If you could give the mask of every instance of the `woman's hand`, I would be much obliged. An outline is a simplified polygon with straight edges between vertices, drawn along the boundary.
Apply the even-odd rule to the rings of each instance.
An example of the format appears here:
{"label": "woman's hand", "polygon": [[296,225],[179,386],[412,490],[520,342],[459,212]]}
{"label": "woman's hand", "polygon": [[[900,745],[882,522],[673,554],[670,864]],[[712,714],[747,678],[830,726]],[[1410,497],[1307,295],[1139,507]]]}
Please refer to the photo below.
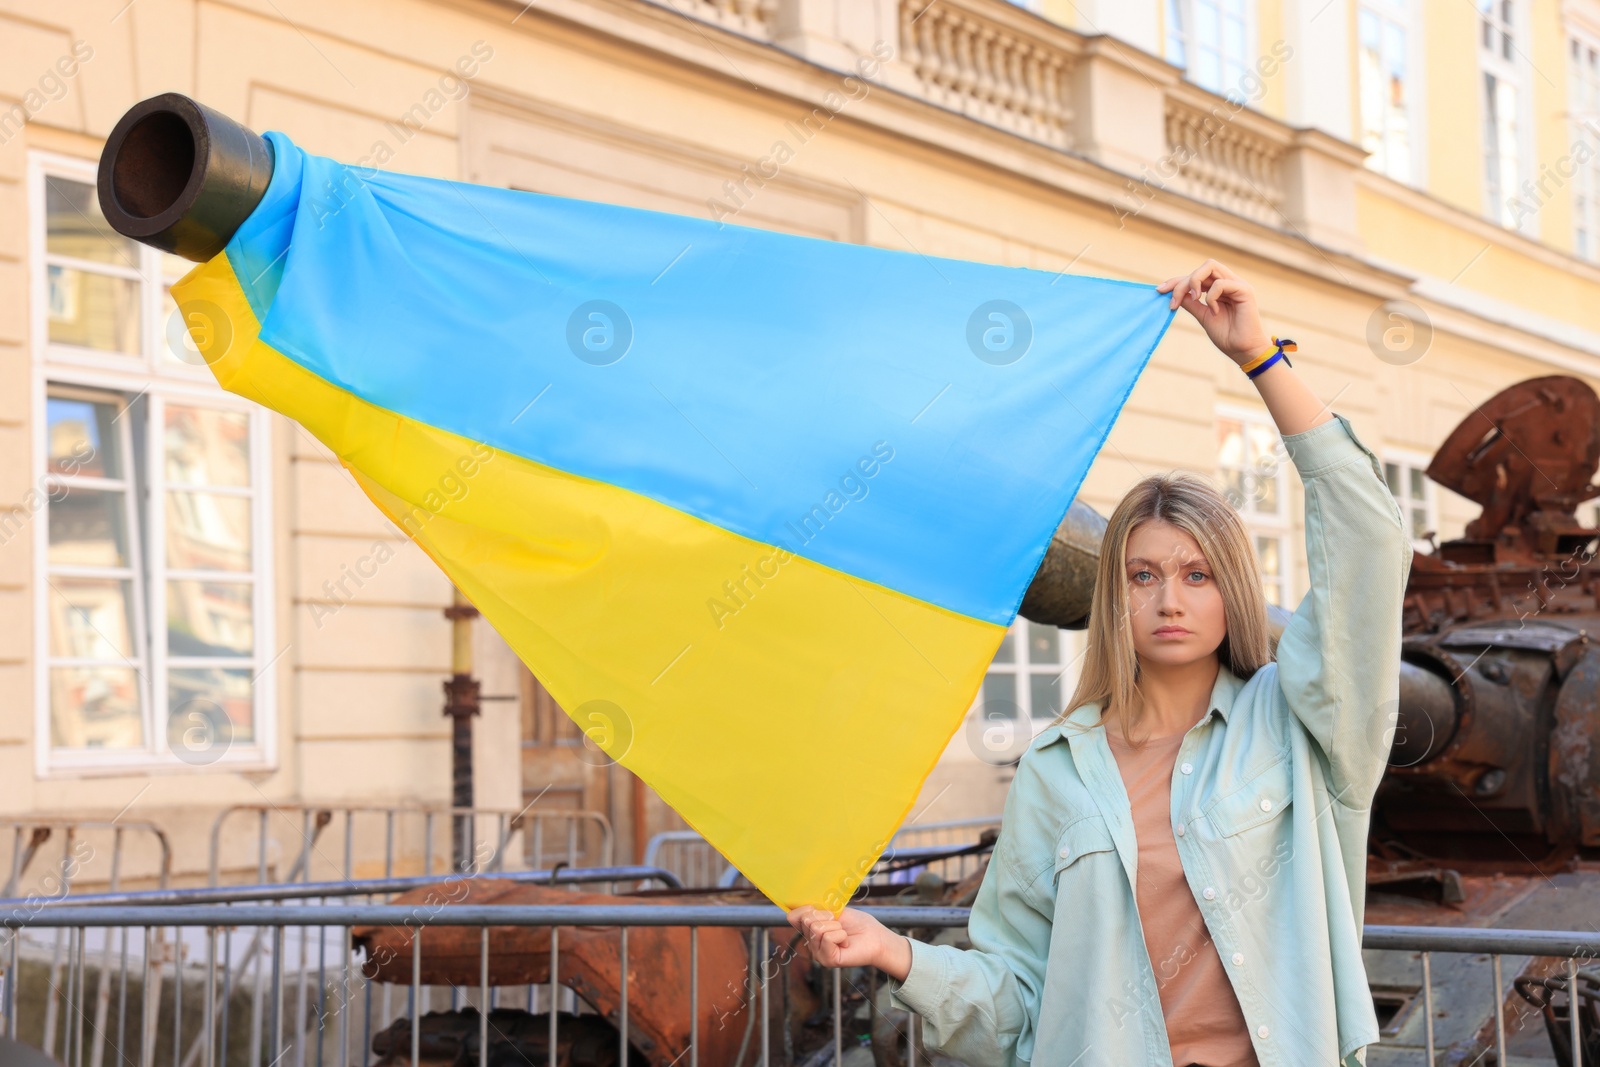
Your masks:
{"label": "woman's hand", "polygon": [[1238,364],[1244,364],[1272,345],[1272,340],[1263,327],[1255,292],[1251,286],[1217,261],[1209,259],[1190,274],[1169,279],[1157,286],[1158,292],[1172,292],[1170,308],[1182,307],[1191,313],[1204,329],[1215,346]]}
{"label": "woman's hand", "polygon": [[804,935],[812,958],[821,965],[832,967],[875,966],[896,980],[904,980],[911,967],[911,948],[906,938],[889,930],[876,919],[861,911],[846,907],[835,917],[829,912],[806,904],[787,912],[786,919]]}

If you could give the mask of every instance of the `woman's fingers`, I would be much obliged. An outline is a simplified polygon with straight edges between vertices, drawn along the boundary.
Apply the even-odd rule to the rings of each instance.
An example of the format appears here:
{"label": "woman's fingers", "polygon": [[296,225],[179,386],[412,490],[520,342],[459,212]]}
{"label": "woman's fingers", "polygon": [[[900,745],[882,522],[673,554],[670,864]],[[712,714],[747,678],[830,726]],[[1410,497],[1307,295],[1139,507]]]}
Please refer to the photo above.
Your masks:
{"label": "woman's fingers", "polygon": [[1207,316],[1212,313],[1212,309],[1202,302],[1198,294],[1183,288],[1180,299],[1173,307],[1182,307],[1203,324],[1206,320]]}
{"label": "woman's fingers", "polygon": [[1209,259],[1190,275],[1189,282],[1189,292],[1197,297],[1216,279],[1229,277],[1222,266],[1214,260]]}
{"label": "woman's fingers", "polygon": [[1186,285],[1186,294],[1197,297],[1211,277],[1211,269],[1208,262],[1197,269],[1189,276]]}
{"label": "woman's fingers", "polygon": [[1207,268],[1203,267],[1190,274],[1171,279],[1162,285],[1172,286],[1172,296],[1169,308],[1185,306],[1187,301],[1197,298],[1207,276]]}
{"label": "woman's fingers", "polygon": [[1156,288],[1161,292],[1173,291],[1173,297],[1168,307],[1175,308],[1183,305],[1186,299],[1195,299],[1218,279],[1237,280],[1237,276],[1227,267],[1213,259],[1208,259],[1188,275],[1176,277],[1163,282]]}
{"label": "woman's fingers", "polygon": [[1188,275],[1181,275],[1166,280],[1157,287],[1159,292],[1172,292],[1169,308],[1173,309],[1177,308],[1187,291]]}
{"label": "woman's fingers", "polygon": [[1248,286],[1241,281],[1223,278],[1215,279],[1206,293],[1206,301],[1209,306],[1215,307],[1218,298],[1224,295],[1247,297],[1249,293]]}
{"label": "woman's fingers", "polygon": [[790,923],[800,930],[815,956],[824,963],[837,962],[849,936],[842,923],[829,912],[806,904],[787,912],[786,917]]}
{"label": "woman's fingers", "polygon": [[786,913],[786,919],[792,925],[799,927],[803,924],[820,918],[829,920],[833,917],[831,913],[810,905],[799,905]]}

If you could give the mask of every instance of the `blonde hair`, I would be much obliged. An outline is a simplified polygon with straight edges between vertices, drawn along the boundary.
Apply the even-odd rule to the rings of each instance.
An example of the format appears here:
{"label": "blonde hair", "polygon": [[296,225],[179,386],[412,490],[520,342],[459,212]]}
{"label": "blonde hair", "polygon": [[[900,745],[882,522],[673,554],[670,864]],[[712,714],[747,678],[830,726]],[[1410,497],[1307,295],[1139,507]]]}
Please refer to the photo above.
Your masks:
{"label": "blonde hair", "polygon": [[1147,476],[1132,488],[1113,511],[1102,540],[1087,629],[1087,648],[1078,682],[1057,723],[1066,722],[1072,712],[1087,703],[1099,703],[1103,717],[1108,707],[1119,708],[1123,737],[1136,748],[1148,739],[1133,740],[1130,727],[1138,725],[1139,668],[1129,616],[1126,559],[1127,543],[1134,530],[1151,521],[1165,521],[1189,533],[1202,549],[1223,599],[1226,633],[1217,651],[1221,665],[1245,680],[1273,658],[1260,573],[1250,538],[1234,506],[1205,479],[1185,472]]}

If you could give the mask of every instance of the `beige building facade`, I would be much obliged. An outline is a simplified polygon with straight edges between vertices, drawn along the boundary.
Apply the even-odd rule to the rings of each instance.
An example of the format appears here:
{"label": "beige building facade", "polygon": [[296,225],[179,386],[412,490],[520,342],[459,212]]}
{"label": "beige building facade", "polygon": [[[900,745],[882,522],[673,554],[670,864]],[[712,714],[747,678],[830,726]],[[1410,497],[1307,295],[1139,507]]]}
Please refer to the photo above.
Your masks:
{"label": "beige building facade", "polygon": [[[1013,4],[998,0],[350,0],[0,0],[0,839],[14,853],[47,821],[145,841],[120,878],[153,878],[163,834],[175,877],[365,873],[443,863],[449,793],[449,734],[441,686],[451,669],[450,585],[372,506],[328,452],[295,425],[218,390],[186,337],[166,289],[189,265],[114,236],[95,207],[95,163],[111,126],[136,101],[173,89],[261,130],[281,129],[309,151],[392,170],[637,206],[942,256],[1155,283],[1215,256],[1257,285],[1270,328],[1299,342],[1296,368],[1384,457],[1419,544],[1458,535],[1477,509],[1420,474],[1445,434],[1502,387],[1536,375],[1569,374],[1600,383],[1600,3],[1197,0]],[[1145,473],[1197,469],[1236,489],[1263,564],[1268,599],[1292,608],[1306,588],[1298,488],[1253,386],[1181,315],[1140,381],[1080,493],[1104,514]],[[476,802],[518,863],[576,831],[585,861],[640,859],[648,837],[683,825],[623,769],[606,764],[481,620],[471,639],[486,701],[475,725]],[[925,823],[997,814],[1011,773],[1003,758],[1070,693],[1081,635],[1021,623],[913,811]],[[789,767],[795,789],[828,787]],[[107,853],[85,878],[109,879]]]}

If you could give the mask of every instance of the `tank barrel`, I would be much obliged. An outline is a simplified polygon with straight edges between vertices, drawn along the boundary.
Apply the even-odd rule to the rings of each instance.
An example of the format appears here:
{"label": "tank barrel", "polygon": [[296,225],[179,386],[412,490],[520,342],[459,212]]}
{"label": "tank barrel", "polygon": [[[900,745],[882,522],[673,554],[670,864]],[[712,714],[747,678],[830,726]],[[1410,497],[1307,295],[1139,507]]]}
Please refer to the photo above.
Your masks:
{"label": "tank barrel", "polygon": [[1086,626],[1095,586],[1101,543],[1107,524],[1107,520],[1087,504],[1075,499],[1052,538],[1044,558],[1018,609],[1022,616],[1038,623],[1071,629],[1082,629]]}
{"label": "tank barrel", "polygon": [[134,105],[116,124],[103,151],[98,172],[98,197],[103,214],[117,233],[196,262],[205,262],[220,252],[264,196],[274,167],[270,143],[240,123],[180,93],[165,93]]}
{"label": "tank barrel", "polygon": [[1435,672],[1408,661],[1401,661],[1398,716],[1395,726],[1395,735],[1388,762],[1394,766],[1415,766],[1433,758],[1443,751],[1455,733],[1458,721],[1458,703],[1455,691],[1449,681]]}

